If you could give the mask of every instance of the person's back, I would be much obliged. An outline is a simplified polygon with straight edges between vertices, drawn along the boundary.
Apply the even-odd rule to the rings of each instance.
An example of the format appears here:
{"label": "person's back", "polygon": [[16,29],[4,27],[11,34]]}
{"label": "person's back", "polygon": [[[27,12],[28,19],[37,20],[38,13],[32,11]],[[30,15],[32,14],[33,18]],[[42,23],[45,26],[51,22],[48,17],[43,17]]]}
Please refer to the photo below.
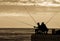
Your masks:
{"label": "person's back", "polygon": [[45,31],[48,32],[48,29],[44,23],[45,22],[42,22],[41,27],[42,31],[45,32]]}

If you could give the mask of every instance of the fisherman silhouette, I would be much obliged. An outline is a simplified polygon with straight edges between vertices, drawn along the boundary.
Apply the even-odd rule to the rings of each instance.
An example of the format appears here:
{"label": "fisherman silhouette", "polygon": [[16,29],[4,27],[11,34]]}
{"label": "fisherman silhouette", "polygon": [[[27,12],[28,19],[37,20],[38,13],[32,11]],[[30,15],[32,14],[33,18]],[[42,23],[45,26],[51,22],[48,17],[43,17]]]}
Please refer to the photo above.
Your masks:
{"label": "fisherman silhouette", "polygon": [[47,34],[48,30],[47,26],[43,23],[45,22],[42,22],[41,25],[41,29],[43,33]]}
{"label": "fisherman silhouette", "polygon": [[37,24],[39,30],[41,26],[40,26],[39,22]]}
{"label": "fisherman silhouette", "polygon": [[40,26],[39,22],[38,21],[37,26],[36,28],[34,25],[35,31],[35,33],[39,34],[37,33],[43,34],[41,33],[46,34],[47,34],[48,30],[48,29],[44,23],[43,21]]}
{"label": "fisherman silhouette", "polygon": [[41,32],[39,21],[37,24],[37,28],[36,26],[34,26],[35,30],[35,34],[41,34],[42,30]]}

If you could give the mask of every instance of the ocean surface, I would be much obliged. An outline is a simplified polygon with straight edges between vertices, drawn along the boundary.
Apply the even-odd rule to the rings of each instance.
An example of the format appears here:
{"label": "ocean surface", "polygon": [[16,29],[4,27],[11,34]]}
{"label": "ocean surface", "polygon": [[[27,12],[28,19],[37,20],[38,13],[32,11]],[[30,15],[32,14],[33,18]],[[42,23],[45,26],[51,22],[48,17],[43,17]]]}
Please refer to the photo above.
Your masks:
{"label": "ocean surface", "polygon": [[0,31],[0,41],[31,41],[31,36],[34,32],[34,29],[30,28],[1,28]]}
{"label": "ocean surface", "polygon": [[[0,28],[0,41],[31,41],[31,37],[35,33],[33,28]],[[60,37],[56,36],[53,35],[53,37],[52,37],[53,39],[56,39],[56,41],[57,41],[57,39],[59,39]],[[44,36],[45,37],[44,35],[41,35],[41,36],[40,35],[37,36],[42,40],[43,40],[42,36]],[[51,36],[50,35],[47,36],[46,34],[46,39],[48,40],[47,37],[51,40]],[[57,39],[56,38],[53,38],[53,37],[57,37]],[[40,36],[40,37],[39,36]],[[45,38],[44,39],[45,39]],[[40,41],[40,40],[39,41]]]}

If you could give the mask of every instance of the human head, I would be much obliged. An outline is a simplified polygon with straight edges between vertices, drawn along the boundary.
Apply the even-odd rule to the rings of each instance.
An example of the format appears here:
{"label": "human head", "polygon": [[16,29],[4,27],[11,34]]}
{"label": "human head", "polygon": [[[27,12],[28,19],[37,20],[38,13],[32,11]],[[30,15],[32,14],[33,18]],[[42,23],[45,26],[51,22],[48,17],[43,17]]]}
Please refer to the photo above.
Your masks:
{"label": "human head", "polygon": [[38,21],[37,25],[40,25]]}
{"label": "human head", "polygon": [[44,24],[44,22],[41,23]]}

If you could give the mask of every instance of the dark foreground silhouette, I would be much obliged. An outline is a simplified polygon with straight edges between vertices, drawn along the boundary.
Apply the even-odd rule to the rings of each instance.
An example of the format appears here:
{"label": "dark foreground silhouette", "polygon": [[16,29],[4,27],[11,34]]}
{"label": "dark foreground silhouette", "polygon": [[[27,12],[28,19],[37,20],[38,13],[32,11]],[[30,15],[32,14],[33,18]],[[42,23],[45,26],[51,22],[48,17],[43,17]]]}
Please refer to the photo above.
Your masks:
{"label": "dark foreground silhouette", "polygon": [[32,34],[31,37],[31,41],[60,41],[60,35],[55,35],[49,34],[45,35],[47,34],[41,35],[43,34],[39,35],[41,34]]}
{"label": "dark foreground silhouette", "polygon": [[[32,34],[31,37],[31,41],[60,41],[60,30],[55,31],[54,33],[50,34]],[[53,29],[52,33],[54,31]]]}
{"label": "dark foreground silhouette", "polygon": [[56,33],[56,35],[60,35],[60,30],[57,30]]}
{"label": "dark foreground silhouette", "polygon": [[55,31],[55,29],[52,29],[52,34],[48,34],[48,30],[49,30],[46,25],[46,23],[45,25],[43,21],[41,24],[41,26],[39,23],[38,21],[37,26],[38,27],[34,26],[35,30],[35,34],[32,34],[31,37],[31,41],[60,41],[60,30]]}

